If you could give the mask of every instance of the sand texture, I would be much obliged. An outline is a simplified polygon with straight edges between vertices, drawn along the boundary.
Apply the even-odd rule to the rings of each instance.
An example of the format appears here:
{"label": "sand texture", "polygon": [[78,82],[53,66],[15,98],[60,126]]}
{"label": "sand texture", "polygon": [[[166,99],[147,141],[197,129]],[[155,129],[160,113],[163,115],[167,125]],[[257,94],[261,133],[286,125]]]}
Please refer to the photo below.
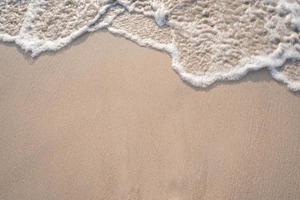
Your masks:
{"label": "sand texture", "polygon": [[260,71],[249,75],[241,81],[216,84],[207,89],[195,89],[183,83],[171,69],[171,60],[167,54],[138,46],[131,42],[107,33],[95,33],[80,39],[67,48],[57,53],[47,53],[36,59],[22,53],[13,45],[0,45],[0,200],[51,200],[55,199],[74,200],[248,200],[300,200],[300,94],[288,91],[285,86],[274,81],[267,71]]}

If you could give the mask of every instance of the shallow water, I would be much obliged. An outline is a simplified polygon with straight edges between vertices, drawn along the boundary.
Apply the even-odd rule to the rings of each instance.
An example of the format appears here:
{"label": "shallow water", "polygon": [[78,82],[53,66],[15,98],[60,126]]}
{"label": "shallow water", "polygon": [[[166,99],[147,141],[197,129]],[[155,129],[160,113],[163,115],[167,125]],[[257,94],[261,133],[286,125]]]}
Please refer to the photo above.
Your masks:
{"label": "shallow water", "polygon": [[106,30],[134,41],[140,45],[155,48],[167,52],[172,58],[172,66],[184,80],[197,87],[205,87],[219,80],[232,80],[239,79],[250,71],[267,67],[275,79],[286,83],[289,88],[294,91],[300,90],[300,66],[298,62],[300,55],[299,33],[300,29],[300,0],[161,0],[49,0],[8,0],[0,2],[0,41],[14,42],[26,51],[31,52],[32,56],[36,56],[45,51],[56,51],[65,46],[84,33],[102,30]]}

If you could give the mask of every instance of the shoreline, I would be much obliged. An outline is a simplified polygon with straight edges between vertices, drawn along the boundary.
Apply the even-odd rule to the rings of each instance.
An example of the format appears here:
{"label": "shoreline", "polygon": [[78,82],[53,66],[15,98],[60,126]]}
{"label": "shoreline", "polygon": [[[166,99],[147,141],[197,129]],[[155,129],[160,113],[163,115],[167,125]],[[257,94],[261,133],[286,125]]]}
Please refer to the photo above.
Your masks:
{"label": "shoreline", "polygon": [[[87,32],[81,35],[65,46],[58,50],[51,50],[43,52],[36,57],[31,57],[31,53],[27,52],[19,46],[13,41],[9,42],[0,41],[0,44],[9,47],[15,47],[18,53],[22,54],[25,59],[30,60],[34,62],[41,57],[49,55],[54,55],[62,51],[67,51],[75,46],[83,44],[89,37],[93,37],[93,35],[98,33],[101,34],[108,34],[114,37],[126,40],[142,48],[145,48],[159,52],[167,55],[172,63],[172,56],[167,52],[163,50],[155,48],[151,46],[146,46],[140,45],[136,42],[126,37],[120,35],[116,33],[113,33],[107,30],[100,30],[97,32]],[[287,84],[282,81],[276,80],[271,74],[271,70],[266,67],[259,69],[255,69],[249,70],[246,74],[241,76],[237,79],[232,79],[218,80],[211,84],[205,87],[201,86],[196,86],[189,81],[185,80],[177,70],[173,68],[171,63],[170,68],[177,74],[179,79],[186,84],[196,90],[205,90],[203,91],[209,90],[219,85],[226,84],[235,84],[234,81],[238,84],[244,80],[242,79],[246,79],[254,73],[256,74],[261,72],[269,74],[267,76],[271,78],[271,80],[283,86],[288,90],[296,95],[300,95],[300,90],[293,90],[289,88]]]}

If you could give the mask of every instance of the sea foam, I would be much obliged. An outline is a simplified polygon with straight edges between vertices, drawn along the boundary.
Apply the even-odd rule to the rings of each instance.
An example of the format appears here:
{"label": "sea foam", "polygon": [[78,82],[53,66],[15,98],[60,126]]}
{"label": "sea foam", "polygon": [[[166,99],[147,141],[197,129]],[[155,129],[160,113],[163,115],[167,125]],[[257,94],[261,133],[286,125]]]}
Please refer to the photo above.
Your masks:
{"label": "sea foam", "polygon": [[300,2],[296,0],[172,0],[33,0],[7,0],[0,4],[0,40],[7,42],[14,42],[34,57],[45,51],[57,51],[73,41],[84,33],[105,30],[127,38],[142,46],[154,48],[168,53],[172,59],[172,66],[182,79],[197,87],[206,87],[219,80],[237,80],[244,76],[250,71],[267,68],[275,79],[284,83],[293,91],[300,91],[300,46],[299,42],[300,20]]}

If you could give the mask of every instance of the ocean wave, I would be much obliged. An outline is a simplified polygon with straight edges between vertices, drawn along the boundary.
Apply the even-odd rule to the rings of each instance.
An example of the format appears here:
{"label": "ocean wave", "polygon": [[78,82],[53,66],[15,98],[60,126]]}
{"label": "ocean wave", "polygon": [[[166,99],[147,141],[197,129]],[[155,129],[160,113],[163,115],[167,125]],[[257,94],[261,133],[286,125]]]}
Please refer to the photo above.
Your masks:
{"label": "ocean wave", "polygon": [[172,57],[172,66],[182,79],[197,87],[206,87],[219,80],[235,80],[239,79],[251,71],[267,68],[275,79],[284,83],[293,91],[300,91],[300,46],[299,42],[300,20],[300,0],[161,0],[33,0],[7,0],[0,3],[0,40],[7,42],[14,42],[34,57],[45,51],[56,51],[70,43],[84,33],[98,31],[104,29],[129,39],[142,46],[146,46],[167,52]]}

